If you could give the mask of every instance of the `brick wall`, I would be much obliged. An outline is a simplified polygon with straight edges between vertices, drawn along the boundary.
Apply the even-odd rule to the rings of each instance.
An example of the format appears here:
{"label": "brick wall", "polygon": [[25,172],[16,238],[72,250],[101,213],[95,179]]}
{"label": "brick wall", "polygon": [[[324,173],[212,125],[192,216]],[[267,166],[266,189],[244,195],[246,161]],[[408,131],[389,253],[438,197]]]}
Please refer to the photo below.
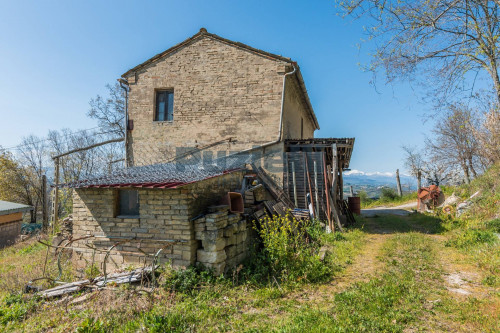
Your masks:
{"label": "brick wall", "polygon": [[[212,150],[225,151],[239,151],[278,139],[282,94],[283,75],[292,69],[290,65],[284,62],[264,57],[232,45],[205,36],[165,57],[130,75],[129,116],[134,122],[134,129],[130,132],[128,155],[133,165],[143,165],[161,162],[175,155],[176,149],[206,145],[230,137],[235,137],[236,142],[216,146]],[[297,125],[300,132],[300,118],[304,119],[304,130],[308,137],[312,137],[312,120],[305,116],[301,116],[305,109],[298,96],[296,77],[288,80],[290,84],[290,96],[286,98],[289,109],[286,113],[286,130],[289,136],[296,137]],[[174,89],[174,122],[153,122],[155,109],[155,93],[156,89]]]}
{"label": "brick wall", "polygon": [[0,248],[14,244],[16,239],[20,234],[21,230],[22,218],[22,213],[13,213],[15,214],[2,215],[0,222]]}
{"label": "brick wall", "polygon": [[[98,237],[78,241],[73,244],[75,248],[73,258],[76,268],[81,270],[92,263],[93,251],[84,244],[90,244],[104,251],[117,242],[123,241],[128,238],[136,238],[136,241],[127,241],[117,246],[111,253],[107,266],[108,272],[125,266],[143,264],[145,259],[144,254],[136,249],[139,244],[142,250],[147,253],[152,254],[166,245],[166,240],[174,240],[179,242],[163,251],[159,259],[160,263],[171,260],[173,267],[185,267],[196,262],[196,251],[201,244],[195,239],[192,218],[203,212],[206,205],[217,203],[222,194],[241,186],[242,172],[236,172],[230,174],[187,185],[177,189],[139,189],[140,217],[136,218],[124,218],[116,217],[115,205],[117,197],[117,189],[94,188],[76,189],[73,193],[73,238],[80,238],[89,235],[93,235]],[[96,263],[101,269],[105,254],[97,251],[94,258]]]}

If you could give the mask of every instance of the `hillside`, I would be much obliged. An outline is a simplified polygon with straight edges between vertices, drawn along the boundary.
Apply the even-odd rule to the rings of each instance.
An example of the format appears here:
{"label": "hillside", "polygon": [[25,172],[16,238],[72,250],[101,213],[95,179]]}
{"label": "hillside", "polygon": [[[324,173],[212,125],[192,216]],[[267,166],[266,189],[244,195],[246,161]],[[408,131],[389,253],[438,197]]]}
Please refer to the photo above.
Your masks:
{"label": "hillside", "polygon": [[[397,189],[395,173],[385,172],[365,172],[357,170],[352,170],[344,172],[344,192],[347,196],[349,192],[349,187],[353,186],[354,191],[358,193],[365,190],[369,197],[379,197],[381,193],[381,188],[386,187]],[[415,191],[417,186],[416,180],[415,178],[404,174],[399,174],[403,192],[408,192]]]}
{"label": "hillside", "polygon": [[[41,276],[47,249],[33,239],[0,251],[0,330],[8,332],[166,332],[204,332],[227,331],[260,332],[320,332],[331,331],[348,332],[498,332],[500,328],[500,220],[499,165],[467,186],[452,189],[463,202],[474,193],[480,191],[468,204],[468,209],[459,217],[438,212],[434,214],[379,215],[358,218],[358,223],[343,233],[326,234],[313,226],[309,226],[310,244],[304,244],[300,238],[292,238],[280,227],[264,236],[264,251],[253,254],[252,259],[227,276],[214,279],[209,273],[193,269],[178,273],[164,266],[156,289],[127,286],[111,286],[99,291],[81,292],[66,298],[47,301],[20,292],[28,280]],[[50,255],[47,269],[50,276],[57,276],[57,261]],[[72,279],[71,266],[65,265],[63,279]],[[322,261],[320,248],[328,249]]]}

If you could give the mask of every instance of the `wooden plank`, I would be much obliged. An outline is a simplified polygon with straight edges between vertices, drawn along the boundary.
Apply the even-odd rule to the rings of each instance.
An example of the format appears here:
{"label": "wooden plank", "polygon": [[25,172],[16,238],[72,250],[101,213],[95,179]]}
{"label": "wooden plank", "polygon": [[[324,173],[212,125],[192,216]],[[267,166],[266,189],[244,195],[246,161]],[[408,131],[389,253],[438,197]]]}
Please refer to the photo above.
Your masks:
{"label": "wooden plank", "polygon": [[[104,287],[105,277],[101,276],[91,281],[87,279],[64,284],[50,289],[45,290],[40,293],[40,297],[49,298],[57,297],[77,292],[87,287],[98,288]],[[145,275],[150,275],[152,270],[150,266],[146,268],[141,268],[128,272],[117,273],[109,274],[106,280],[106,284],[117,284],[132,283],[141,281]]]}

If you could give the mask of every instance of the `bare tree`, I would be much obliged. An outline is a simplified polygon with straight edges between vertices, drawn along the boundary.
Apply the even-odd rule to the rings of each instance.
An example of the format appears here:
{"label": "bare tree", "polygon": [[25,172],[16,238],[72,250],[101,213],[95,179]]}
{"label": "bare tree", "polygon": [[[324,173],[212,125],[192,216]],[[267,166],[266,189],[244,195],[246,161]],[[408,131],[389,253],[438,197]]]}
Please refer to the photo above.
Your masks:
{"label": "bare tree", "polygon": [[479,103],[477,103],[481,111],[481,116],[480,125],[476,128],[474,134],[480,145],[480,156],[483,166],[487,167],[499,161],[500,161],[500,106],[496,101],[486,94],[478,94]]}
{"label": "bare tree", "polygon": [[46,174],[47,170],[48,153],[45,139],[33,135],[27,136],[29,137],[24,138],[18,150],[18,159],[19,163],[22,167],[21,171],[18,173],[19,181],[25,187],[24,191],[26,195],[25,199],[28,203],[30,205],[34,206],[34,211],[32,211],[31,222],[36,222],[36,215],[38,211],[42,206],[43,193],[42,192],[42,176]]}
{"label": "bare tree", "polygon": [[416,147],[408,146],[403,146],[402,148],[405,153],[405,166],[410,172],[412,176],[416,177],[417,181],[417,189],[420,189],[422,186],[422,176],[425,164],[422,154],[418,151]]}
{"label": "bare tree", "polygon": [[106,88],[108,91],[108,96],[103,97],[98,95],[90,101],[90,109],[87,114],[91,118],[97,120],[102,131],[112,133],[121,136],[125,136],[125,127],[124,123],[125,115],[125,101],[124,92],[118,83],[113,85],[107,84]]}
{"label": "bare tree", "polygon": [[454,171],[449,169],[448,167],[436,161],[429,161],[426,166],[423,172],[427,185],[435,185],[440,186],[447,182],[453,178]]}
{"label": "bare tree", "polygon": [[435,137],[426,141],[426,145],[434,160],[452,169],[455,166],[460,166],[463,172],[465,182],[470,184],[470,179],[477,176],[476,166],[480,155],[480,146],[474,134],[475,130],[478,126],[477,116],[471,109],[462,104],[455,104],[450,106],[442,116],[438,120],[432,131]]}
{"label": "bare tree", "polygon": [[346,16],[362,17],[367,15],[371,20],[366,30],[370,39],[375,39],[377,43],[376,49],[369,69],[375,72],[384,68],[388,82],[397,78],[410,80],[419,79],[429,87],[429,91],[436,92],[442,98],[455,97],[457,92],[473,89],[476,76],[483,74],[487,76],[498,101],[500,102],[500,79],[497,64],[500,53],[500,31],[499,10],[500,0],[349,0],[345,1],[340,0],[336,2]]}

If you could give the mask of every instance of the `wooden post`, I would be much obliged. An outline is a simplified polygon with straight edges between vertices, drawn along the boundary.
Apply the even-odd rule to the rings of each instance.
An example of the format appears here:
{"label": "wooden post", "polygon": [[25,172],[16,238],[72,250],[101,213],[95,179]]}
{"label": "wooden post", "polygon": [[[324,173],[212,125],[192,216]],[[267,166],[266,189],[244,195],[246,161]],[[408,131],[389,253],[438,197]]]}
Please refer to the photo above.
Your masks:
{"label": "wooden post", "polygon": [[339,166],[338,165],[339,179],[339,198],[340,200],[344,200],[343,187],[343,171],[341,167]]}
{"label": "wooden post", "polygon": [[397,190],[399,198],[400,197],[402,197],[402,190],[401,186],[399,173],[399,169],[397,169],[396,172],[397,189]]}
{"label": "wooden post", "polygon": [[333,173],[332,182],[332,187],[331,189],[332,193],[332,197],[331,199],[332,203],[331,208],[332,206],[332,213],[334,214],[334,218],[340,231],[342,231],[342,228],[339,215],[338,213],[339,209],[338,204],[338,181],[339,175],[338,164],[337,145],[333,143],[332,148],[332,169]]}
{"label": "wooden post", "polygon": [[54,215],[53,213],[54,219],[52,229],[54,235],[55,232],[55,226],[57,222],[58,218],[58,204],[59,206],[58,197],[58,193],[59,187],[58,189],[59,183],[59,157],[55,157],[55,171],[54,182],[55,186],[54,205]]}
{"label": "wooden post", "polygon": [[42,229],[45,233],[46,232],[48,228],[48,224],[47,203],[47,179],[46,174],[42,175],[42,204]]}
{"label": "wooden post", "polygon": [[297,193],[296,182],[295,164],[292,160],[291,164],[292,168],[292,177],[293,185],[294,201],[295,207],[298,207]]}
{"label": "wooden post", "polygon": [[354,197],[354,192],[352,184],[350,187],[350,196],[353,197]]}
{"label": "wooden post", "polygon": [[317,214],[315,210],[312,191],[311,185],[311,181],[308,167],[307,156],[306,152],[304,156],[305,160],[305,167],[307,175],[307,179],[309,186],[309,190],[311,202],[311,204],[313,212],[313,217],[316,218],[317,218]]}
{"label": "wooden post", "polygon": [[329,186],[327,172],[325,157],[325,153],[324,150],[322,155],[323,169],[324,180],[325,190],[325,194],[327,207],[325,213],[327,217],[329,227],[331,232],[334,232],[334,224],[332,223],[331,216],[331,204],[329,198]]}
{"label": "wooden post", "polygon": [[318,185],[317,168],[317,164],[315,160],[313,161],[314,173],[315,191],[316,209],[316,211],[319,219],[320,216],[319,198],[318,191]]}
{"label": "wooden post", "polygon": [[303,152],[302,151],[303,161],[302,159],[303,165],[303,177],[304,183],[303,181],[304,198],[305,208],[308,209],[309,209],[309,205],[307,201],[307,178],[306,171],[305,156],[304,158],[305,153]]}

